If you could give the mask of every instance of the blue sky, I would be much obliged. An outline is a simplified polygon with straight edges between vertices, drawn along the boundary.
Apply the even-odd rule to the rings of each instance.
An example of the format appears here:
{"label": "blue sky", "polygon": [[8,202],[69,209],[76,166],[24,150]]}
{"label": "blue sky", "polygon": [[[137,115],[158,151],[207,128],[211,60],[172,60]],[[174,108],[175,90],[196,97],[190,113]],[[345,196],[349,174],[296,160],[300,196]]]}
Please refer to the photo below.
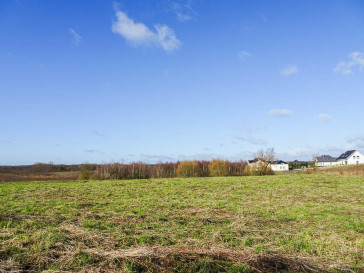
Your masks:
{"label": "blue sky", "polygon": [[171,160],[223,158],[232,160],[249,159],[256,150],[274,147],[279,158],[284,160],[311,159],[313,154],[325,154],[338,155],[345,150],[355,148],[364,152],[364,2],[359,0],[283,1],[236,0],[222,1],[193,0],[117,1],[50,1],[0,0],[0,164],[5,165],[43,162],[66,163],[130,161],[154,162]]}

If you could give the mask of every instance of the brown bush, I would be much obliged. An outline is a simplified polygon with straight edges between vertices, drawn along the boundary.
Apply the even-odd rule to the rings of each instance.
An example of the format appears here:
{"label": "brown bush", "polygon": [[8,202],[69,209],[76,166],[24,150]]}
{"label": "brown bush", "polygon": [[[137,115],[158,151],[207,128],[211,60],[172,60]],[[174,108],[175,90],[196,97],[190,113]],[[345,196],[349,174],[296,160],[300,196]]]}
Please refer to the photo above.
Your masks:
{"label": "brown bush", "polygon": [[210,176],[228,176],[229,174],[229,162],[225,160],[219,159],[215,159],[211,161],[210,160],[209,166],[208,164]]}
{"label": "brown bush", "polygon": [[200,165],[198,161],[184,161],[179,163],[177,168],[176,173],[178,177],[197,177],[200,175],[201,171]]}
{"label": "brown bush", "polygon": [[244,175],[260,176],[265,175],[274,175],[274,171],[271,168],[268,162],[259,161],[257,162],[246,166],[244,170]]}

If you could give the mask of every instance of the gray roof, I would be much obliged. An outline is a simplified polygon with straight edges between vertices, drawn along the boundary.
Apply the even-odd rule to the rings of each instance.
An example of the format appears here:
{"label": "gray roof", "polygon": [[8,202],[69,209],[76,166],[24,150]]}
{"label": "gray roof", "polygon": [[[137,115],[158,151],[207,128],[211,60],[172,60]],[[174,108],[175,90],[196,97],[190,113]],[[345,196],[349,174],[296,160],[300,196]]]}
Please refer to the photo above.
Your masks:
{"label": "gray roof", "polygon": [[281,160],[278,160],[274,163],[279,164],[289,164]]}
{"label": "gray roof", "polygon": [[[270,163],[275,164],[289,164],[281,160],[275,160],[277,161],[273,161]],[[259,159],[256,159],[252,160],[248,160],[248,161],[250,164],[255,163],[261,160]]]}
{"label": "gray roof", "polygon": [[336,162],[336,159],[335,158],[330,156],[331,155],[323,155],[319,157],[316,157],[317,162]]}
{"label": "gray roof", "polygon": [[347,151],[339,156],[337,159],[338,160],[343,160],[344,158],[344,160],[349,158],[356,150],[351,150]]}

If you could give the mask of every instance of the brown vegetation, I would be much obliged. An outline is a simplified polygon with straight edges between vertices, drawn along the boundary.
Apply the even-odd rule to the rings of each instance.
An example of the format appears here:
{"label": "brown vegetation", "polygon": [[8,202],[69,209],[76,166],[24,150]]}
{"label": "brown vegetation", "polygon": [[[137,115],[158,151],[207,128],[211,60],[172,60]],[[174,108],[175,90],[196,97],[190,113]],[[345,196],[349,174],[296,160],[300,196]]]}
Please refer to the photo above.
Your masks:
{"label": "brown vegetation", "polygon": [[219,272],[363,272],[362,222],[363,218],[362,197],[364,178],[359,176],[315,174],[256,177],[215,177],[141,180],[72,182],[53,182],[0,183],[0,198],[2,202],[0,221],[0,272]]}
{"label": "brown vegetation", "polygon": [[96,180],[113,179],[141,179],[162,178],[185,177],[198,177],[221,176],[244,176],[244,169],[247,165],[246,161],[233,162],[219,159],[215,159],[211,161],[191,161],[173,162],[159,163],[153,165],[139,162],[135,162],[130,164],[115,163],[105,164],[56,165],[49,163],[37,163],[33,165],[23,166],[0,166],[0,182],[23,181],[30,181],[55,180],[68,181],[77,179],[82,180],[87,180],[92,179]]}
{"label": "brown vegetation", "polygon": [[177,168],[176,172],[178,177],[198,177],[200,172],[200,166],[198,162],[199,161],[182,161],[184,162],[180,162]]}
{"label": "brown vegetation", "polygon": [[228,176],[229,174],[229,162],[225,160],[219,159],[214,159],[208,164],[210,176]]}
{"label": "brown vegetation", "polygon": [[339,166],[323,168],[313,168],[301,170],[296,173],[307,174],[312,174],[316,173],[321,174],[338,174],[345,175],[343,174],[354,175],[359,175],[364,176],[364,165],[354,165],[350,166]]}

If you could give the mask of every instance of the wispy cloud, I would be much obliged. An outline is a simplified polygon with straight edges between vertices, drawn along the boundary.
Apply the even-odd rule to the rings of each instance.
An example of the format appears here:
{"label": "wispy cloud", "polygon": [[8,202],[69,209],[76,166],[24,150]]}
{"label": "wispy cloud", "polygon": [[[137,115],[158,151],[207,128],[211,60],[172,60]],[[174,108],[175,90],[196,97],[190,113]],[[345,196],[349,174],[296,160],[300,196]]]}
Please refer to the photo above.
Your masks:
{"label": "wispy cloud", "polygon": [[195,12],[192,7],[190,1],[182,1],[176,2],[178,1],[173,1],[170,8],[171,10],[176,16],[178,20],[178,21],[183,22],[191,20],[195,14]]}
{"label": "wispy cloud", "polygon": [[93,134],[97,136],[104,137],[105,135],[105,134],[97,130],[92,131]]}
{"label": "wispy cloud", "polygon": [[364,133],[360,134],[359,134],[346,138],[347,142],[351,144],[351,148],[356,149],[364,149]]}
{"label": "wispy cloud", "polygon": [[267,19],[266,16],[264,14],[260,14],[260,15],[261,20],[265,23],[269,21]]}
{"label": "wispy cloud", "polygon": [[358,69],[361,71],[364,67],[364,54],[360,52],[352,52],[352,53],[348,55],[349,60],[347,61],[342,61],[337,64],[334,70],[335,72],[345,74],[349,74],[353,73],[353,70],[357,68]]}
{"label": "wispy cloud", "polygon": [[362,142],[364,143],[364,133],[362,134],[361,134],[353,136],[347,138],[347,140],[349,143]]}
{"label": "wispy cloud", "polygon": [[269,117],[270,116],[285,117],[293,116],[291,115],[293,114],[291,110],[287,109],[273,109],[268,112]]}
{"label": "wispy cloud", "polygon": [[321,113],[322,114],[320,114],[317,116],[318,120],[322,123],[326,123],[332,120],[332,117],[330,115]]}
{"label": "wispy cloud", "polygon": [[252,55],[248,52],[243,50],[238,53],[238,58],[243,59],[251,56]]}
{"label": "wispy cloud", "polygon": [[245,121],[242,122],[242,123],[237,126],[233,127],[234,130],[237,130],[242,132],[245,134],[255,134],[268,129],[268,127],[264,125],[259,125],[251,124]]}
{"label": "wispy cloud", "polygon": [[255,137],[249,136],[245,136],[247,137],[241,136],[235,136],[235,139],[242,141],[248,142],[255,145],[266,145],[267,143],[267,141],[263,139],[253,138]]}
{"label": "wispy cloud", "polygon": [[105,153],[99,150],[93,149],[86,149],[85,152],[88,153],[97,153],[98,154],[105,155]]}
{"label": "wispy cloud", "polygon": [[116,9],[116,20],[112,24],[112,29],[113,33],[119,34],[128,41],[134,46],[154,46],[159,47],[169,52],[177,49],[181,46],[181,42],[177,38],[172,29],[166,25],[160,25],[158,24],[154,25],[154,30],[152,30],[142,23],[136,23],[133,19],[129,18],[127,14],[121,11]]}
{"label": "wispy cloud", "polygon": [[237,126],[233,127],[232,129],[237,132],[236,134],[232,136],[233,140],[232,141],[233,144],[239,144],[242,142],[247,142],[254,145],[266,145],[268,142],[264,139],[260,137],[259,138],[259,134],[268,129],[266,126],[257,125],[255,124],[251,124],[245,121],[242,122],[242,123]]}
{"label": "wispy cloud", "polygon": [[298,73],[299,70],[297,66],[295,65],[289,65],[287,66],[279,72],[283,76],[288,76]]}
{"label": "wispy cloud", "polygon": [[81,42],[82,38],[82,36],[76,32],[73,28],[70,28],[69,33],[71,34],[72,38],[72,43],[76,45],[77,45]]}
{"label": "wispy cloud", "polygon": [[177,160],[173,157],[167,156],[168,155],[154,154],[141,154],[140,156],[145,160],[150,162],[173,162]]}

